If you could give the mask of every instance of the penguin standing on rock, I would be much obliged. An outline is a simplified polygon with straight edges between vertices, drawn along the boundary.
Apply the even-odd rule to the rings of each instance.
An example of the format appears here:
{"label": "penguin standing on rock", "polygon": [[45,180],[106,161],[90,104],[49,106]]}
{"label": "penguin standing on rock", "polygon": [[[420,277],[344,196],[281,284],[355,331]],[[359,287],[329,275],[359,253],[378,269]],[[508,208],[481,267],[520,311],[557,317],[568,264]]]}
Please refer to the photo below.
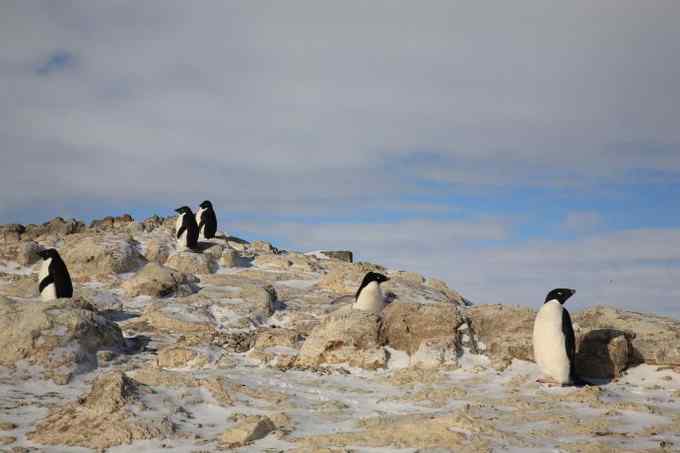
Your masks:
{"label": "penguin standing on rock", "polygon": [[373,312],[377,314],[381,313],[385,305],[385,298],[381,289],[380,284],[389,280],[389,278],[382,274],[374,272],[368,272],[365,276],[360,286],[355,295],[355,302],[352,307],[356,309]]}
{"label": "penguin standing on rock", "polygon": [[70,276],[65,264],[56,249],[46,249],[38,253],[39,257],[43,260],[39,274],[39,290],[42,301],[49,301],[61,298],[71,298],[73,295],[73,289]]}
{"label": "penguin standing on rock", "polygon": [[575,376],[575,338],[571,319],[569,313],[562,305],[576,292],[572,289],[558,288],[549,292],[543,305],[536,316],[533,333],[533,342],[534,358],[545,378],[537,381],[543,383],[556,383],[563,386],[582,382]]}
{"label": "penguin standing on rock", "polygon": [[190,208],[186,206],[183,206],[175,210],[179,215],[176,221],[176,236],[178,243],[178,247],[181,249],[190,249],[195,250],[197,247],[197,243],[199,234],[199,230],[193,213]]}
{"label": "penguin standing on rock", "polygon": [[206,239],[214,238],[217,230],[217,219],[212,205],[210,201],[206,200],[201,203],[196,214],[196,222],[198,226],[200,236]]}

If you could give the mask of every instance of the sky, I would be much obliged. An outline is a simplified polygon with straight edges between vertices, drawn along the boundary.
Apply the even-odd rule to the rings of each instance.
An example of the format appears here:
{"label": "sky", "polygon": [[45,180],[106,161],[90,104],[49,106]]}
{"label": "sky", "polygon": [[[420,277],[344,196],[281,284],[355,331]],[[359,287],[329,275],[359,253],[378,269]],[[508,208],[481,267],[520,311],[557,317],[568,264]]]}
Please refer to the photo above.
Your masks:
{"label": "sky", "polygon": [[139,220],[154,214],[171,215],[176,207],[212,199],[222,230],[250,239],[264,239],[289,250],[351,249],[359,259],[440,278],[475,303],[508,303],[539,307],[550,288],[569,287],[578,290],[568,306],[575,309],[601,304],[680,317],[680,2],[616,0],[553,2],[426,1],[422,2],[356,1],[109,2],[6,0],[0,4],[0,223],[42,223],[56,216],[90,219],[129,212]]}

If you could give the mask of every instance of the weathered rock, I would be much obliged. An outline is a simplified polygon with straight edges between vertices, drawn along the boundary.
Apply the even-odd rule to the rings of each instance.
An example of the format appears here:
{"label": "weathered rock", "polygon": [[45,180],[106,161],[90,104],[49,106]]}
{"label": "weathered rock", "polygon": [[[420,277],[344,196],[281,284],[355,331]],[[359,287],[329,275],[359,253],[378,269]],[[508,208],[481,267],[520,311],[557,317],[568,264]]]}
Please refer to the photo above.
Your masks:
{"label": "weathered rock", "polygon": [[72,234],[81,232],[85,230],[85,224],[75,219],[71,219],[65,220],[61,217],[57,217],[41,225],[27,225],[23,234],[22,233],[22,238],[27,239],[34,239],[39,237],[51,235],[61,237]]}
{"label": "weathered rock", "polygon": [[598,329],[589,331],[584,335],[577,335],[576,373],[578,377],[605,379],[617,378],[628,367],[630,360],[629,340],[624,332],[611,329]]}
{"label": "weathered rock", "polygon": [[680,365],[680,322],[671,318],[616,309],[612,307],[597,306],[592,308],[578,312],[572,315],[573,322],[586,334],[589,330],[604,329],[613,329],[624,332],[630,340],[631,350],[631,364],[643,363],[658,365]]}
{"label": "weathered rock", "polygon": [[283,328],[264,327],[257,330],[255,336],[254,347],[257,349],[264,349],[272,347],[285,347],[294,348],[298,347],[303,337],[295,330]]}
{"label": "weathered rock", "polygon": [[227,247],[226,244],[217,242],[217,239],[211,240],[205,240],[198,243],[199,248],[202,253],[209,256],[216,261],[220,259],[223,253]]}
{"label": "weathered rock", "polygon": [[119,311],[123,309],[123,305],[119,297],[115,292],[101,288],[81,286],[75,289],[75,294],[78,299],[85,303],[89,304],[99,312],[114,311]]}
{"label": "weathered rock", "polygon": [[512,363],[512,358],[533,361],[533,346],[532,342],[533,326],[536,313],[533,309],[518,306],[497,304],[491,305],[478,305],[468,308],[465,313],[469,319],[479,352],[483,353],[489,356],[492,366],[498,369],[503,369]]}
{"label": "weathered rock", "polygon": [[350,309],[346,310],[341,309],[325,318],[312,332],[303,345],[297,362],[299,366],[318,366],[322,364],[329,364],[348,363],[353,366],[369,369],[383,368],[387,360],[386,354],[380,343],[379,335],[381,322],[380,317],[368,312]]}
{"label": "weathered rock", "polygon": [[169,267],[188,274],[210,274],[216,272],[217,268],[217,264],[213,256],[208,255],[186,251],[187,252],[180,252],[170,256],[164,264]]}
{"label": "weathered rock", "polygon": [[126,341],[117,325],[110,322],[92,310],[90,306],[71,299],[61,299],[51,302],[26,301],[18,302],[0,296],[0,365],[12,367],[22,360],[49,369],[49,374],[54,378],[58,375],[64,376],[66,381],[75,372],[93,367],[96,363],[95,354],[99,349],[121,351],[127,349]]}
{"label": "weathered rock", "polygon": [[458,367],[458,356],[461,351],[458,336],[445,336],[443,337],[431,338],[421,341],[420,346],[411,357],[410,365],[426,369],[433,369],[441,366]]}
{"label": "weathered rock", "polygon": [[246,416],[235,425],[225,431],[221,437],[221,443],[228,448],[235,448],[243,446],[255,441],[263,438],[276,429],[274,424],[267,416]]}
{"label": "weathered rock", "polygon": [[161,368],[187,368],[198,369],[213,366],[218,362],[222,355],[221,351],[216,349],[212,350],[206,347],[193,347],[173,345],[162,349],[157,354],[156,365]]}
{"label": "weathered rock", "polygon": [[20,241],[22,235],[25,231],[25,226],[18,224],[6,224],[4,225],[0,225],[0,238],[3,243],[7,243],[16,242]]}
{"label": "weathered rock", "polygon": [[141,295],[147,295],[155,297],[166,297],[171,295],[180,296],[184,296],[195,293],[199,289],[196,285],[198,279],[192,275],[190,275],[167,268],[155,262],[150,262],[143,267],[134,277],[124,282],[121,287],[128,297],[135,297]]}
{"label": "weathered rock", "polygon": [[321,277],[318,286],[338,294],[354,294],[359,286],[366,273],[370,271],[379,272],[384,272],[384,268],[380,266],[364,263],[349,264],[338,261],[329,261],[329,263],[333,263],[328,272]]}
{"label": "weathered rock", "polygon": [[470,304],[461,294],[454,290],[448,287],[448,285],[444,281],[434,278],[428,278],[425,283],[425,285],[442,292],[448,297],[449,301],[459,304],[464,305],[468,305]]}
{"label": "weathered rock", "polygon": [[197,334],[213,332],[215,328],[213,316],[208,311],[205,307],[185,304],[169,303],[155,303],[145,308],[143,315],[139,318],[131,321],[129,325],[132,327],[143,329],[145,324],[154,329],[167,332]]}
{"label": "weathered rock", "polygon": [[350,251],[343,250],[341,251],[320,251],[321,254],[329,258],[335,259],[349,263],[353,263],[353,253]]}
{"label": "weathered rock", "polygon": [[249,249],[255,253],[260,254],[278,254],[279,250],[271,244],[265,241],[260,240],[256,240],[249,244]]}
{"label": "weathered rock", "polygon": [[110,234],[102,236],[96,236],[85,234],[74,234],[67,237],[63,246],[60,251],[69,271],[73,275],[88,276],[100,274],[110,274],[130,272],[136,270],[145,264],[147,260],[138,252],[136,244],[129,237]]}
{"label": "weathered rock", "polygon": [[383,311],[383,324],[381,332],[382,341],[393,348],[413,354],[420,348],[423,341],[435,338],[446,337],[450,338],[454,345],[454,354],[460,347],[460,341],[458,328],[466,321],[456,304],[421,304],[394,302],[386,307]]}
{"label": "weathered rock", "polygon": [[37,262],[41,259],[38,253],[45,249],[41,245],[33,241],[27,241],[21,242],[18,248],[17,253],[16,261],[20,264],[26,266],[32,265]]}
{"label": "weathered rock", "polygon": [[134,222],[134,219],[128,214],[123,214],[123,215],[114,217],[112,216],[108,216],[101,219],[96,219],[91,222],[88,228],[99,231],[102,231],[127,228],[129,224]]}
{"label": "weathered rock", "polygon": [[0,294],[11,297],[31,298],[39,296],[37,275],[33,274],[34,275],[13,275],[7,281],[0,285]]}
{"label": "weathered rock", "polygon": [[255,331],[237,331],[235,332],[216,332],[212,335],[211,344],[219,346],[226,350],[231,352],[242,353],[251,349],[255,343]]}
{"label": "weathered rock", "polygon": [[231,249],[225,249],[220,258],[220,264],[224,267],[228,268],[241,267],[245,266],[245,260],[243,259],[238,251]]}
{"label": "weathered rock", "polygon": [[319,268],[313,259],[302,254],[296,253],[286,253],[288,254],[271,255],[273,254],[259,255],[255,258],[255,264],[261,267],[288,270],[295,270],[305,272],[316,272]]}
{"label": "weathered rock", "polygon": [[159,238],[148,239],[144,252],[144,255],[147,260],[163,264],[165,263],[174,250],[170,243],[170,238],[163,240]]}
{"label": "weathered rock", "polygon": [[102,449],[146,439],[162,438],[170,436],[175,429],[170,419],[143,415],[145,408],[141,398],[143,390],[140,385],[120,371],[112,371],[97,377],[89,393],[78,400],[56,409],[51,409],[49,415],[38,424],[28,437],[31,441],[39,444],[73,446]]}

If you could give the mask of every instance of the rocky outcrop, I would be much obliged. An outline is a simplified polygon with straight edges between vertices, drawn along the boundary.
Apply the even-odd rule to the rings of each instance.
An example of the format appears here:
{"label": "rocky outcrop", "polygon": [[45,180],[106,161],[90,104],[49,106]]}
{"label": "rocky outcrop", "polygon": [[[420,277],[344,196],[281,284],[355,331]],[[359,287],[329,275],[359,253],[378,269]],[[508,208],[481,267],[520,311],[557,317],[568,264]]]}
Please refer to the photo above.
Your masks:
{"label": "rocky outcrop", "polygon": [[236,424],[225,431],[219,440],[224,448],[236,448],[244,446],[255,441],[263,438],[276,429],[276,427],[269,417],[263,416],[244,416]]}
{"label": "rocky outcrop", "polygon": [[127,236],[108,234],[101,236],[97,236],[86,234],[74,234],[66,238],[64,244],[60,249],[60,253],[66,264],[71,275],[84,277],[100,274],[114,274],[135,271],[146,263],[146,259],[139,253],[136,243]]}
{"label": "rocky outcrop", "polygon": [[25,230],[22,234],[22,239],[33,239],[50,236],[62,237],[68,235],[76,233],[83,232],[86,228],[84,223],[75,219],[68,219],[66,220],[60,217],[57,217],[43,224],[39,225],[30,224],[25,226]]}
{"label": "rocky outcrop", "polygon": [[352,366],[368,369],[384,368],[387,360],[386,352],[380,343],[380,328],[381,320],[379,316],[368,312],[349,308],[345,310],[341,309],[325,318],[311,333],[302,346],[297,362],[298,366],[318,366],[324,364],[332,364],[347,363]]}
{"label": "rocky outcrop", "polygon": [[88,229],[99,231],[109,231],[119,229],[124,229],[130,226],[130,224],[134,222],[134,219],[128,214],[124,214],[120,216],[108,216],[101,219],[96,219],[91,222]]}
{"label": "rocky outcrop", "polygon": [[597,306],[592,308],[575,313],[572,318],[578,329],[583,335],[592,330],[614,330],[624,333],[630,344],[630,358],[631,364],[644,363],[658,365],[680,365],[680,322],[671,318],[616,309],[612,307],[602,306]]}
{"label": "rocky outcrop", "polygon": [[38,297],[39,295],[39,290],[37,275],[33,274],[34,275],[13,275],[6,279],[4,283],[0,285],[0,294],[11,297],[29,298]]}
{"label": "rocky outcrop", "polygon": [[3,225],[0,225],[0,239],[4,243],[11,243],[20,241],[22,235],[25,231],[25,226],[18,224],[7,224]]}
{"label": "rocky outcrop", "polygon": [[380,266],[367,263],[360,263],[350,264],[339,261],[329,261],[329,263],[333,263],[329,268],[328,272],[321,277],[318,286],[323,289],[325,289],[337,294],[354,294],[359,286],[366,273],[370,271],[379,272],[385,272],[384,268]]}
{"label": "rocky outcrop", "polygon": [[103,449],[132,443],[132,441],[167,437],[176,430],[169,418],[143,414],[147,409],[142,400],[142,395],[146,390],[139,384],[120,371],[114,371],[98,376],[88,393],[79,399],[60,408],[52,409],[47,417],[38,423],[35,429],[27,435],[32,442],[45,445],[76,446],[87,448]]}
{"label": "rocky outcrop", "polygon": [[207,309],[206,307],[186,304],[161,302],[147,306],[140,318],[134,319],[125,324],[125,329],[132,329],[140,331],[154,330],[164,332],[171,332],[185,334],[208,334],[214,331],[215,327],[214,318]]}
{"label": "rocky outcrop", "polygon": [[457,305],[451,304],[422,304],[395,302],[386,307],[383,312],[384,321],[382,325],[381,334],[382,341],[393,348],[404,351],[411,355],[420,348],[423,341],[438,338],[450,338],[450,344],[454,346],[454,354],[461,346],[459,327],[466,322]]}
{"label": "rocky outcrop", "polygon": [[190,275],[167,268],[155,262],[150,262],[143,267],[135,276],[123,283],[121,287],[128,297],[135,297],[141,295],[147,295],[155,297],[165,297],[173,295],[178,296],[186,296],[194,293],[199,289],[196,285],[198,279],[192,275]]}
{"label": "rocky outcrop", "polygon": [[286,270],[295,270],[303,272],[315,272],[319,270],[319,266],[317,265],[315,260],[302,254],[294,253],[286,253],[288,254],[271,255],[273,254],[262,255],[258,255],[255,259],[254,263],[258,266],[266,268],[270,268]]}
{"label": "rocky outcrop", "polygon": [[144,255],[147,260],[151,262],[155,262],[159,264],[165,264],[168,258],[174,251],[170,241],[170,236],[165,240],[158,238],[153,238],[148,240],[145,246]]}
{"label": "rocky outcrop", "polygon": [[533,361],[533,346],[532,342],[533,326],[536,312],[529,308],[510,305],[494,304],[496,305],[479,305],[468,308],[465,313],[469,319],[477,348],[480,352],[489,356],[492,366],[502,370],[511,364],[513,358]]}
{"label": "rocky outcrop", "polygon": [[353,263],[353,252],[345,250],[338,250],[336,251],[320,251],[319,253],[331,259],[335,259],[349,263]]}
{"label": "rocky outcrop", "polygon": [[217,268],[217,264],[215,258],[210,255],[185,251],[187,252],[180,252],[170,256],[165,263],[166,266],[188,274],[210,274],[216,272]]}
{"label": "rocky outcrop", "polygon": [[0,296],[0,366],[14,367],[21,361],[44,368],[47,375],[59,383],[66,384],[74,373],[90,369],[96,365],[96,353],[100,350],[123,351],[127,349],[127,343],[117,325],[110,322],[95,312],[92,307],[77,300],[61,299],[52,302],[26,301],[18,302]]}

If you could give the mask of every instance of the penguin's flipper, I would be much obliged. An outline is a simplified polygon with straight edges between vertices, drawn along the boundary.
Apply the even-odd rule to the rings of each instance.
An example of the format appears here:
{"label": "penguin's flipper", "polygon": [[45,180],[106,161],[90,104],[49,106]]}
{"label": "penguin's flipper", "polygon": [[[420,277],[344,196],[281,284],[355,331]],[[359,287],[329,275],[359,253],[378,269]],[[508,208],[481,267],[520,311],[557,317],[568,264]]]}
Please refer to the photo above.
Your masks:
{"label": "penguin's flipper", "polygon": [[179,239],[184,231],[188,230],[187,229],[186,225],[182,225],[179,229],[177,233],[177,239]]}
{"label": "penguin's flipper", "polygon": [[39,284],[39,293],[43,293],[41,292],[48,286],[55,283],[54,277],[52,274],[48,274]]}
{"label": "penguin's flipper", "polygon": [[565,340],[565,347],[567,356],[570,363],[570,375],[573,380],[575,377],[575,337],[574,333],[571,319],[569,313],[566,309],[562,309],[562,329]]}

